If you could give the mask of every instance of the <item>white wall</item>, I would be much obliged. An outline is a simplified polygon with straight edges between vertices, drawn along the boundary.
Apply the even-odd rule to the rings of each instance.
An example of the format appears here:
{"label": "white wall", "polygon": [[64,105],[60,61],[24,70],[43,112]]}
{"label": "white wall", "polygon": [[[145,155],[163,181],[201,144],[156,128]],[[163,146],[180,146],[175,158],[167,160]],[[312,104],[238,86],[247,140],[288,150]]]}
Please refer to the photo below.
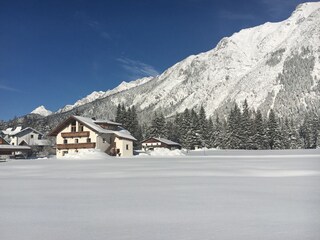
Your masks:
{"label": "white wall", "polygon": [[[115,140],[116,144],[116,148],[121,150],[120,151],[121,157],[129,157],[133,156],[133,141],[125,139],[123,139],[116,137]],[[126,145],[127,146],[128,144],[128,149],[127,149]]]}
{"label": "white wall", "polygon": [[[78,143],[87,143],[87,138],[91,138],[91,143],[96,143],[96,149],[97,147],[97,142],[98,134],[87,127],[85,126],[83,127],[83,131],[88,131],[89,133],[89,137],[76,137],[70,138],[72,137],[64,138],[62,137],[62,133],[67,133],[71,132],[71,123],[63,129],[56,137],[56,144],[64,144],[64,139],[67,139],[68,143],[69,144],[73,144],[75,143],[75,139],[78,139]],[[56,149],[56,154],[57,158],[58,158],[63,156],[63,152],[74,153],[76,153],[76,149],[60,149],[62,150]],[[79,122],[77,120],[76,125],[76,131],[78,131]]]}
{"label": "white wall", "polygon": [[29,145],[37,145],[39,139],[38,138],[40,134],[37,133],[32,131],[33,132],[29,132],[24,135],[19,137],[15,136],[12,138],[10,144],[13,145],[18,145],[23,141],[24,141]]}

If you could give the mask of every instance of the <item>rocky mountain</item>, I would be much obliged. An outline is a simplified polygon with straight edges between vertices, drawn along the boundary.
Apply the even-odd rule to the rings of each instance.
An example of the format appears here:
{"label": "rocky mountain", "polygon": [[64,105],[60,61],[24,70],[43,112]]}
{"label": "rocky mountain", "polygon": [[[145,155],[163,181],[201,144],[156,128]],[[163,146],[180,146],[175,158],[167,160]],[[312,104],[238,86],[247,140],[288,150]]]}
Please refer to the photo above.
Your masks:
{"label": "rocky mountain", "polygon": [[196,55],[192,55],[171,67],[158,76],[122,84],[116,88],[105,92],[94,93],[93,98],[89,97],[91,101],[83,101],[79,104],[49,116],[43,120],[49,126],[58,120],[74,113],[102,118],[113,118],[117,104],[123,103],[127,106],[135,106],[142,120],[147,120],[152,111],[160,110],[168,117],[187,108],[198,108],[203,105],[208,115],[223,114],[236,102],[240,104],[247,98],[250,107],[261,110],[265,115],[272,108],[280,115],[286,115],[297,118],[301,117],[304,112],[311,111],[319,112],[320,106],[320,2],[313,2],[299,5],[289,18],[281,22],[273,23],[268,22],[259,26],[242,30],[229,37],[223,38],[213,50]]}
{"label": "rocky mountain", "polygon": [[44,117],[48,116],[52,114],[52,112],[48,110],[42,105],[38,107],[31,112],[31,114],[37,114],[41,116],[45,116]]}
{"label": "rocky mountain", "polygon": [[134,81],[128,82],[123,81],[120,85],[115,88],[111,90],[103,91],[95,91],[71,105],[67,105],[57,111],[57,113],[60,113],[69,111],[75,108],[94,101],[98,99],[104,98],[113,94],[121,92],[132,88],[145,83],[152,79],[152,77],[146,77]]}

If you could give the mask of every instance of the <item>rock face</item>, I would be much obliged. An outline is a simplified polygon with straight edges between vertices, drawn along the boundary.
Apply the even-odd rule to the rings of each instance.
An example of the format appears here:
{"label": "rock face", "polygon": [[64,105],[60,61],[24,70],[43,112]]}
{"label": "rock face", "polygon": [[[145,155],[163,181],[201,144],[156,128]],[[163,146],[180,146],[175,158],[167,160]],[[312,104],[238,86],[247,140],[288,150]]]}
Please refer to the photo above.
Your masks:
{"label": "rock face", "polygon": [[102,109],[111,109],[119,103],[123,103],[128,106],[135,105],[142,114],[154,110],[161,109],[167,117],[177,112],[181,112],[186,108],[199,107],[203,105],[208,115],[227,110],[232,102],[242,103],[246,97],[251,108],[260,109],[266,114],[271,107],[280,115],[296,115],[306,111],[318,110],[320,106],[320,62],[320,2],[300,4],[287,20],[276,23],[268,23],[252,28],[242,30],[227,38],[223,38],[213,50],[189,57],[173,66],[160,75],[146,82],[141,83],[130,89],[116,93],[100,100],[97,104],[93,102],[83,109],[84,114],[105,114]]}
{"label": "rock face", "polygon": [[51,123],[67,115],[78,113],[84,116],[95,116],[101,118],[113,118],[117,104],[123,103],[127,106],[135,105],[138,113],[143,120],[147,119],[151,111],[160,110],[168,117],[187,108],[198,108],[203,105],[208,115],[212,115],[216,113],[222,114],[229,110],[230,106],[235,102],[240,104],[247,98],[250,107],[261,110],[265,115],[272,107],[280,116],[289,115],[297,118],[303,113],[309,111],[319,111],[320,105],[320,2],[300,4],[288,19],[277,23],[268,22],[256,27],[245,29],[221,40],[214,49],[207,52],[191,56],[176,64],[158,76],[137,80],[133,82],[124,83],[114,89],[104,93],[100,92],[88,101],[84,101],[80,104],[50,116],[46,121]]}

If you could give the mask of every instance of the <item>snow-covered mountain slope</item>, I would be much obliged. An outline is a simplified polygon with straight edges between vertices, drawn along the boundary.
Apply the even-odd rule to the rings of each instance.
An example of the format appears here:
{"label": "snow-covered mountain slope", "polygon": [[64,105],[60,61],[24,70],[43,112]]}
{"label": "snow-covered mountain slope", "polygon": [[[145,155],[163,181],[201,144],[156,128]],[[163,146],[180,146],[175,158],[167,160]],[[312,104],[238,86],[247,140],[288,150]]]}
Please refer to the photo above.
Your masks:
{"label": "snow-covered mountain slope", "polygon": [[52,112],[48,110],[42,105],[38,107],[31,112],[31,114],[37,114],[41,116],[45,116],[44,117],[48,116],[52,114]]}
{"label": "snow-covered mountain slope", "polygon": [[123,81],[120,85],[115,88],[111,90],[103,91],[95,91],[90,94],[87,96],[77,101],[73,104],[71,105],[67,105],[57,111],[57,113],[66,112],[71,110],[75,108],[94,101],[98,99],[103,98],[122,91],[128,90],[128,89],[136,87],[149,81],[154,77],[145,77],[134,81],[128,82]]}
{"label": "snow-covered mountain slope", "polygon": [[113,118],[118,104],[123,103],[127,106],[135,105],[141,119],[146,119],[151,115],[151,111],[160,110],[167,116],[171,116],[177,112],[182,112],[186,108],[198,108],[203,105],[208,115],[212,115],[216,113],[223,114],[229,111],[231,105],[235,102],[241,104],[246,98],[251,108],[260,109],[265,114],[272,108],[280,115],[286,115],[292,117],[301,118],[304,112],[311,111],[319,112],[320,104],[320,2],[300,4],[288,19],[277,23],[268,22],[259,26],[242,30],[229,37],[223,38],[213,50],[196,55],[192,55],[171,67],[158,76],[121,84],[116,88],[103,93],[96,94],[90,101],[73,109],[68,114],[77,112],[85,116],[95,116],[101,118]]}
{"label": "snow-covered mountain slope", "polygon": [[242,30],[229,37],[223,38],[214,49],[195,56],[191,56],[175,65],[156,78],[141,86],[115,95],[106,101],[111,101],[116,105],[122,102],[128,105],[136,105],[140,110],[161,109],[168,116],[176,111],[181,112],[186,108],[204,106],[209,116],[218,111],[222,111],[228,107],[229,103],[236,102],[241,103],[246,97],[250,105],[256,109],[260,108],[266,112],[272,107],[281,114],[296,114],[319,107],[320,99],[319,69],[320,45],[320,2],[300,4],[288,20],[276,23],[266,23],[260,26]]}

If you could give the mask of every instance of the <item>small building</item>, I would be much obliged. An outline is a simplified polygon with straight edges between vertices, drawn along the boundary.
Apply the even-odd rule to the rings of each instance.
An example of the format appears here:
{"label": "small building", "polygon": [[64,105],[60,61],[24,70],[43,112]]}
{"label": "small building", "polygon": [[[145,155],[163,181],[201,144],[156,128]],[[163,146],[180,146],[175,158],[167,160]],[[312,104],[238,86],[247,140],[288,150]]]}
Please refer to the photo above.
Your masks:
{"label": "small building", "polygon": [[76,154],[84,149],[97,149],[112,156],[119,156],[128,157],[133,156],[133,141],[137,141],[129,132],[123,128],[121,124],[107,120],[100,120],[79,116],[71,116],[60,124],[47,135],[56,137],[56,154],[58,158],[66,155],[72,153]]}
{"label": "small building", "polygon": [[28,154],[31,150],[32,149],[28,146],[18,146],[10,145],[4,138],[0,136],[0,159],[5,158],[9,156],[14,156],[17,154],[24,156],[22,157],[27,157]]}
{"label": "small building", "polygon": [[156,148],[166,148],[171,150],[180,149],[181,149],[181,145],[180,144],[164,138],[158,138],[152,137],[143,141],[142,142],[142,148],[147,151],[148,150],[153,150]]}
{"label": "small building", "polygon": [[13,145],[19,145],[38,146],[45,146],[50,145],[50,142],[47,140],[43,139],[43,134],[40,132],[30,127],[27,127],[18,132],[14,135],[11,138],[10,144]]}
{"label": "small building", "polygon": [[46,146],[51,144],[48,140],[43,139],[43,134],[40,132],[30,127],[28,127],[23,129],[19,126],[13,130],[12,128],[8,128],[8,129],[2,131],[3,136],[4,134],[4,139],[11,145],[20,146],[24,145],[33,146]]}
{"label": "small building", "polygon": [[[27,127],[23,129],[21,128],[23,127],[19,126],[14,129],[12,128],[6,128],[8,129],[2,131],[2,134],[4,138],[10,145],[15,146],[28,146],[32,150],[27,153],[30,155],[38,156],[38,154],[43,154],[47,149],[51,148],[52,143],[48,140],[43,138],[44,135],[40,132],[30,127]],[[15,153],[19,155],[19,152]]]}

